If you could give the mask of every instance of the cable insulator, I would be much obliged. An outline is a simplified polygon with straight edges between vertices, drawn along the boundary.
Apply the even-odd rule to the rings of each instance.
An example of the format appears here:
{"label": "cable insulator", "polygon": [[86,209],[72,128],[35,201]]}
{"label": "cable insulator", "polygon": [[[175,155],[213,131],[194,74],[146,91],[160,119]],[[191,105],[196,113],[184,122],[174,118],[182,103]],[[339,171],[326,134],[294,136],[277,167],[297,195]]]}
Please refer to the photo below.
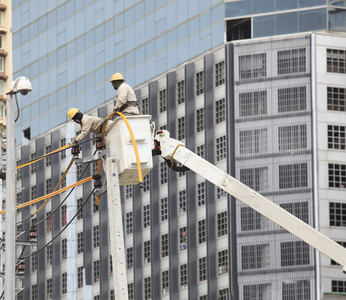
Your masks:
{"label": "cable insulator", "polygon": [[74,156],[78,156],[80,152],[80,149],[78,145],[77,146],[73,146],[71,149],[71,154]]}
{"label": "cable insulator", "polygon": [[99,174],[95,174],[94,176],[93,174],[94,183],[94,187],[97,189],[102,187],[102,183],[101,178],[103,177]]}
{"label": "cable insulator", "polygon": [[29,240],[32,241],[36,240],[37,238],[37,232],[35,228],[33,227],[31,227],[29,231]]}
{"label": "cable insulator", "polygon": [[96,139],[96,148],[98,151],[103,150],[106,148],[104,143],[103,138],[102,136],[98,136]]}
{"label": "cable insulator", "polygon": [[19,263],[17,267],[18,273],[18,274],[22,274],[23,275],[25,271],[25,265],[24,261],[23,261]]}

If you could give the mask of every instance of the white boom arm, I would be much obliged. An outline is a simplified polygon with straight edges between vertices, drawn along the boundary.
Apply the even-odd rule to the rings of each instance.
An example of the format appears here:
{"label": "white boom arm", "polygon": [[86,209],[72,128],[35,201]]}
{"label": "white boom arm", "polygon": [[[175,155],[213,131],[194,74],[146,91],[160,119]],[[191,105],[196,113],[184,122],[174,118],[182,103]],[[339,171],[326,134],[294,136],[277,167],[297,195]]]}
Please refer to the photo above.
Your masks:
{"label": "white boom arm", "polygon": [[346,272],[346,249],[301,220],[266,198],[226,173],[205,160],[186,148],[178,141],[169,137],[168,131],[163,130],[158,132],[155,138],[160,142],[162,157],[168,159],[172,158],[187,167],[191,170],[198,174],[255,210],[274,222],[308,244],[326,255],[344,267],[342,271]]}

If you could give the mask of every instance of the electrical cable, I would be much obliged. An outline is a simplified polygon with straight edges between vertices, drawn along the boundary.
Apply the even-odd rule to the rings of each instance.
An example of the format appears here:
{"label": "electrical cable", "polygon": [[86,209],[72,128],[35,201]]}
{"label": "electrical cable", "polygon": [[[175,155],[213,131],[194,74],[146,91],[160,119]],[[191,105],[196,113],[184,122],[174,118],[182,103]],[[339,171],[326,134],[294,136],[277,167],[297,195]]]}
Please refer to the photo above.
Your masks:
{"label": "electrical cable", "polygon": [[17,93],[15,93],[15,98],[17,109],[17,116],[15,120],[15,122],[19,119],[20,111],[18,102],[17,97]]}
{"label": "electrical cable", "polygon": [[22,257],[22,259],[25,259],[35,254],[36,254],[45,248],[49,245],[63,233],[66,229],[72,222],[75,219],[82,209],[86,204],[89,200],[91,196],[94,192],[96,188],[94,188],[89,195],[87,199],[83,202],[82,206],[78,209],[76,213],[72,218],[63,228],[54,238],[45,245],[39,249],[26,256]]}
{"label": "electrical cable", "polygon": [[37,158],[24,162],[19,165],[17,165],[17,169],[19,169],[30,164],[38,161],[47,157],[51,155],[60,153],[61,152],[79,145],[83,144],[92,140],[98,139],[96,138],[98,137],[95,137],[82,141],[79,143],[72,146],[73,145],[68,144],[51,152]]}

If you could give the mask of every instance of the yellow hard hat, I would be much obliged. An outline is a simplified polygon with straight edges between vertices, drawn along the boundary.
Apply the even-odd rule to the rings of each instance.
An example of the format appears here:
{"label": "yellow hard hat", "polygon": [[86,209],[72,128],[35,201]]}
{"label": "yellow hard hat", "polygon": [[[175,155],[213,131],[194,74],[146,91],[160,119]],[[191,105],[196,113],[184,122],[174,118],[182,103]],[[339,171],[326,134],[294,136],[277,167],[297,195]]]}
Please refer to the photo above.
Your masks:
{"label": "yellow hard hat", "polygon": [[73,108],[69,109],[69,110],[67,114],[72,121],[73,117],[77,114],[76,113],[80,111],[81,110],[76,108]]}
{"label": "yellow hard hat", "polygon": [[111,78],[110,82],[118,80],[126,81],[125,80],[122,74],[120,73],[114,73]]}

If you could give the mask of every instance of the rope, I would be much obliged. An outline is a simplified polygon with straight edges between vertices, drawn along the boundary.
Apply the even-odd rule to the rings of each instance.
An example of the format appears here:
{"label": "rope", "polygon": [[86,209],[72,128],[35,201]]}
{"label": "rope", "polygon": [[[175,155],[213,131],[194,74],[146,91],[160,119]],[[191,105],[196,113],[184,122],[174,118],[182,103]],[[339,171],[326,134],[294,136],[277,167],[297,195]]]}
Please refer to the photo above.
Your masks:
{"label": "rope", "polygon": [[[85,183],[93,179],[92,176],[90,176],[73,184],[61,189],[56,191],[40,197],[17,206],[14,208],[19,209],[28,206],[41,201],[49,197],[52,197],[61,193],[69,189],[74,187]],[[1,209],[0,214],[2,214],[6,213],[6,210],[2,210]]]}
{"label": "rope", "polygon": [[186,147],[182,144],[178,144],[174,150],[171,157],[171,168],[173,168],[176,164],[173,159],[175,153],[179,146],[181,146]]}

